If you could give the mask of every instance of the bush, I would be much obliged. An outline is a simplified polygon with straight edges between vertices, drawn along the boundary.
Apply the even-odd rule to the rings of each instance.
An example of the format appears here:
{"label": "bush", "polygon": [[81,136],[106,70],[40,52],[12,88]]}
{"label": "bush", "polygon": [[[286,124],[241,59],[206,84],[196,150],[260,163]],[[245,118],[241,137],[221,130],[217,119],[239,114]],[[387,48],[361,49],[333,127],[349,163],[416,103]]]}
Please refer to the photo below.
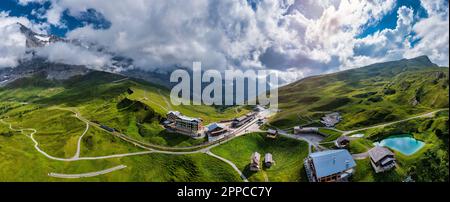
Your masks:
{"label": "bush", "polygon": [[386,95],[392,95],[396,93],[396,90],[394,89],[384,89],[383,93]]}
{"label": "bush", "polygon": [[415,165],[410,168],[408,172],[409,174],[414,180],[422,182],[449,182],[449,170],[448,153],[442,150],[430,150],[424,153],[424,154]]}
{"label": "bush", "polygon": [[378,96],[376,96],[371,97],[367,100],[373,102],[378,102],[383,101],[383,100],[382,96],[377,95]]}
{"label": "bush", "polygon": [[366,93],[358,94],[353,96],[353,97],[358,98],[367,98],[371,96],[376,94],[378,92],[368,92]]}
{"label": "bush", "polygon": [[8,132],[4,132],[0,133],[0,136],[8,137],[12,137],[13,135],[13,133],[9,131]]}

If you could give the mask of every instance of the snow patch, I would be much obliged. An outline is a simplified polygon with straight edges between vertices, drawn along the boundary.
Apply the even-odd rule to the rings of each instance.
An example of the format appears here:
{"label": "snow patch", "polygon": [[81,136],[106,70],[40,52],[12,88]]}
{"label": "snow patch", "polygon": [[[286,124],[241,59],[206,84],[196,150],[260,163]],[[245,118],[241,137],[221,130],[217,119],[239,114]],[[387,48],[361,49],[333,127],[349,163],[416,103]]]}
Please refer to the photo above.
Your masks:
{"label": "snow patch", "polygon": [[46,42],[50,42],[50,37],[46,37],[37,35],[33,36],[35,37],[41,41]]}

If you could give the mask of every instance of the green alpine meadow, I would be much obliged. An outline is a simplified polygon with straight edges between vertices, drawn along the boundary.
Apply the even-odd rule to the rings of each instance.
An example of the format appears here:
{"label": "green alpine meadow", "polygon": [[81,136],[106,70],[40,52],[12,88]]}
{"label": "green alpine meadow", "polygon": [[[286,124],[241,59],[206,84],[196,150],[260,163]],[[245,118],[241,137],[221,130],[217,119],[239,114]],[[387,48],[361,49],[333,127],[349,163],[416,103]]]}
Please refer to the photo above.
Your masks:
{"label": "green alpine meadow", "polygon": [[[0,5],[0,185],[22,192],[16,196],[54,196],[41,193],[39,189],[59,193],[63,190],[84,197],[83,193],[71,189],[77,185],[99,196],[127,197],[132,196],[146,196],[148,201],[161,194],[166,199],[207,199],[224,198],[267,199],[291,194],[298,198],[311,197],[358,198],[349,194],[359,193],[380,200],[391,199],[384,194],[394,193],[398,196],[438,195],[422,189],[422,183],[433,183],[431,189],[449,180],[449,0],[320,0],[235,0],[231,1],[209,0],[96,0],[82,1],[60,0],[1,0]],[[336,183],[338,187],[322,187],[324,183]],[[399,193],[403,188],[408,194]],[[26,187],[22,183],[39,188]]]}

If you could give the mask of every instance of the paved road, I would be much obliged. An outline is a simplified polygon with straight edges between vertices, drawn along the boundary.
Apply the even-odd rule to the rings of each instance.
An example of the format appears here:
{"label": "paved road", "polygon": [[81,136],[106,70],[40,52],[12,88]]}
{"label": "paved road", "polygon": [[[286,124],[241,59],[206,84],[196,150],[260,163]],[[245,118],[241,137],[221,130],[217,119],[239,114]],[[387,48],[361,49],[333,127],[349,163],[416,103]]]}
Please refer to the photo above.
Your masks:
{"label": "paved road", "polygon": [[[200,150],[188,151],[176,151],[178,152],[171,151],[157,150],[142,145],[135,141],[131,141],[128,139],[129,137],[122,134],[121,133],[119,137],[124,140],[144,149],[148,151],[120,154],[106,156],[90,157],[80,157],[81,143],[82,138],[86,134],[89,129],[89,125],[93,123],[86,119],[81,116],[79,112],[73,109],[69,108],[62,108],[54,107],[54,109],[64,110],[73,112],[77,118],[81,121],[85,122],[87,125],[85,130],[78,140],[77,145],[77,151],[74,157],[68,159],[55,157],[48,154],[39,148],[39,143],[34,139],[34,135],[38,131],[35,129],[14,129],[11,123],[7,123],[1,119],[0,121],[5,124],[8,124],[11,130],[15,131],[19,131],[23,133],[25,131],[31,131],[32,133],[28,136],[35,144],[34,146],[37,151],[48,158],[53,160],[70,162],[70,161],[93,160],[127,157],[127,156],[142,155],[153,153],[158,153],[176,155],[181,155],[199,153],[205,153],[221,160],[233,167],[234,170],[236,170],[243,180],[243,181],[248,182],[248,180],[237,167],[237,166],[230,161],[214,154],[209,151],[213,147],[220,145],[233,139],[239,136],[246,134],[248,128],[256,124],[257,119],[254,120],[246,124],[242,127],[234,131],[232,137],[224,141],[220,141],[216,143],[212,143],[209,147],[203,148],[198,149]],[[99,175],[111,172],[122,168],[123,165],[109,169],[90,173],[78,174],[72,174],[50,173],[49,176],[63,178],[73,178],[90,177]]]}
{"label": "paved road", "polygon": [[[80,157],[81,149],[81,143],[82,139],[88,131],[89,129],[89,122],[85,122],[86,124],[86,128],[85,130],[79,138],[77,144],[77,149],[75,155],[71,158],[74,159],[78,159]],[[79,115],[78,112],[77,114],[76,112],[75,115],[78,119]]]}
{"label": "paved road", "polygon": [[[113,158],[118,158],[130,156],[141,155],[152,153],[154,153],[154,151],[147,151],[131,153],[119,154],[105,156],[91,157],[86,157],[68,158],[61,158],[52,156],[47,153],[41,149],[39,147],[39,142],[34,138],[34,134],[38,131],[34,129],[17,129],[13,128],[11,123],[8,123],[3,120],[0,120],[3,124],[9,125],[9,129],[13,131],[21,132],[22,134],[24,131],[28,131],[32,132],[28,135],[25,135],[28,137],[33,141],[35,149],[40,153],[50,159],[58,161],[62,161],[69,162],[73,161],[90,160],[108,159]],[[79,147],[78,150],[80,149]]]}
{"label": "paved road", "polygon": [[[66,108],[57,108],[59,109],[72,111],[78,119],[86,123],[87,125],[86,129],[78,140],[77,151],[74,157],[69,159],[54,157],[41,150],[39,147],[39,143],[34,139],[34,135],[38,131],[32,128],[28,129],[14,129],[11,123],[6,123],[4,120],[0,120],[3,124],[9,124],[9,128],[14,131],[19,131],[23,133],[25,131],[32,131],[29,136],[35,144],[34,146],[36,150],[48,158],[53,160],[64,161],[93,160],[112,158],[117,158],[136,155],[142,155],[152,153],[174,154],[178,155],[198,153],[202,152],[221,160],[232,166],[240,175],[244,181],[248,180],[236,166],[230,161],[214,154],[210,152],[211,148],[218,146],[233,139],[249,132],[248,128],[255,125],[258,118],[238,129],[232,132],[232,137],[225,140],[212,143],[208,146],[203,145],[186,148],[189,149],[197,149],[199,150],[187,151],[170,151],[160,150],[153,148],[149,148],[145,146],[138,141],[132,139],[127,136],[124,138],[125,135],[119,136],[122,139],[135,145],[142,148],[147,149],[147,151],[106,156],[92,157],[79,157],[82,137],[86,134],[89,128],[89,125],[96,125],[80,115],[80,113],[74,110]],[[373,128],[382,127],[407,121],[413,119],[425,117],[432,117],[438,112],[449,109],[441,109],[428,113],[412,117],[402,120],[370,127],[349,131],[343,131],[345,135],[356,132]],[[124,164],[113,168],[101,171],[82,174],[64,174],[50,173],[54,177],[64,177],[73,178],[95,176],[111,172],[115,170],[123,169]],[[308,142],[308,144],[313,146],[317,149],[323,149],[322,147],[307,139],[300,136],[289,134],[280,130],[280,134],[287,137],[302,140]],[[362,158],[368,154],[355,154],[357,158]],[[261,117],[265,113],[260,113],[257,117]]]}
{"label": "paved road", "polygon": [[[232,162],[225,159],[210,152],[209,150],[214,147],[222,144],[247,133],[249,127],[255,126],[258,118],[265,118],[262,116],[266,113],[266,117],[271,114],[264,112],[258,114],[257,118],[232,132],[232,136],[224,141],[212,142],[210,146],[206,147],[203,145],[189,148],[187,149],[198,148],[198,150],[190,151],[178,151],[176,152],[172,151],[158,150],[154,148],[150,148],[140,142],[122,134],[115,134],[115,135],[128,142],[147,150],[147,151],[114,155],[93,157],[80,157],[81,149],[81,143],[82,139],[89,129],[90,124],[97,126],[97,124],[93,123],[81,116],[81,114],[75,109],[69,108],[51,107],[55,109],[70,111],[75,114],[75,117],[86,124],[86,128],[82,135],[79,138],[77,144],[77,149],[73,158],[60,158],[52,156],[40,149],[38,141],[34,139],[34,135],[38,131],[35,129],[14,129],[11,123],[7,123],[3,120],[0,120],[3,124],[8,124],[10,129],[14,131],[19,131],[23,133],[25,131],[31,131],[31,135],[26,135],[34,142],[34,146],[37,151],[48,158],[53,160],[70,162],[71,161],[90,160],[94,160],[127,157],[125,156],[143,155],[153,153],[159,153],[177,155],[200,153],[205,153],[221,160],[232,166],[239,174],[244,181],[248,181],[246,177],[242,173]],[[111,172],[115,170],[122,169],[123,165],[109,169],[90,173],[78,174],[70,174],[50,173],[48,176],[64,178],[75,178],[95,176]],[[169,107],[167,100],[165,100]]]}
{"label": "paved road", "polygon": [[300,135],[296,135],[290,134],[286,132],[281,130],[280,132],[279,130],[279,134],[285,137],[295,139],[304,141],[308,143],[309,145],[309,153],[311,153],[311,147],[313,147],[317,150],[326,150],[326,148],[318,144],[320,143],[318,142],[311,141],[311,140]]}
{"label": "paved road", "polygon": [[153,151],[145,151],[141,152],[130,153],[118,154],[104,156],[90,157],[81,157],[75,160],[75,161],[88,160],[95,160],[104,159],[119,158],[131,156],[143,155],[152,153],[156,153]]}
{"label": "paved road", "polygon": [[92,177],[109,173],[126,168],[128,166],[122,165],[120,165],[115,167],[99,171],[86,173],[76,174],[70,174],[52,173],[47,174],[52,177],[59,178],[74,179],[79,178]]}

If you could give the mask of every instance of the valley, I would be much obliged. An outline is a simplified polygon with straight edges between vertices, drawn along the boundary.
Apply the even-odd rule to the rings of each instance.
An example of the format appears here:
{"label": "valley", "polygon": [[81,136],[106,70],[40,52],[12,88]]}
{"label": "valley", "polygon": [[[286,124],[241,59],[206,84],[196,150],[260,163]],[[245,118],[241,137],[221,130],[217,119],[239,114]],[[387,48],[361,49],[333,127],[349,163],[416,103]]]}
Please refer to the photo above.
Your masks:
{"label": "valley", "polygon": [[[326,75],[309,77],[285,86],[279,89],[280,111],[273,113],[266,109],[256,112],[255,119],[231,131],[227,137],[209,142],[207,137],[195,138],[168,131],[163,124],[169,111],[176,111],[188,117],[198,117],[207,125],[217,122],[226,122],[245,115],[255,109],[249,106],[235,106],[227,107],[174,105],[170,102],[169,91],[166,87],[118,74],[90,70],[66,79],[58,79],[47,75],[52,73],[41,69],[35,73],[14,80],[0,88],[0,181],[93,181],[212,182],[235,181],[278,182],[308,182],[303,160],[311,153],[337,149],[334,142],[341,137],[352,137],[348,149],[356,161],[355,172],[350,181],[403,181],[409,177],[419,181],[442,181],[449,174],[441,170],[448,164],[448,117],[448,68],[436,66],[423,57],[408,60],[394,61]],[[397,161],[397,169],[381,174],[373,172],[366,154],[376,142],[395,134],[411,134],[414,138],[425,142],[425,146],[410,157],[394,150]],[[255,152],[274,155],[275,163],[272,167],[262,167],[258,172],[250,171],[249,158]],[[316,128],[324,137],[319,140],[311,140],[304,134],[295,132],[294,126],[306,128]],[[327,127],[320,121],[323,116],[336,111],[342,117],[336,126]],[[432,164],[438,176],[420,172]],[[266,136],[268,129],[273,129],[280,134],[274,139]],[[265,123],[260,127],[258,123],[261,118]],[[359,134],[363,136],[356,138],[351,136]]]}

